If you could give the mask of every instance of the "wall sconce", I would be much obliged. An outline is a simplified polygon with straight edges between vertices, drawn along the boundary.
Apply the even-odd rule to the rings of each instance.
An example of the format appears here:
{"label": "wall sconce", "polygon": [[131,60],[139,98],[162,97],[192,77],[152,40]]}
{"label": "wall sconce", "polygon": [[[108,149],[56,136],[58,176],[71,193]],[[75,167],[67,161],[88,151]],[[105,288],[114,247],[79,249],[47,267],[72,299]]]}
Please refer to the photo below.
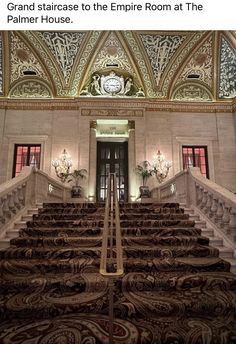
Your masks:
{"label": "wall sconce", "polygon": [[165,178],[167,177],[169,170],[172,165],[172,162],[168,160],[166,160],[164,155],[162,154],[161,153],[159,149],[153,161],[153,171],[159,183],[162,183]]}
{"label": "wall sconce", "polygon": [[71,157],[67,152],[65,148],[61,154],[58,159],[52,160],[52,165],[55,169],[56,174],[59,179],[64,183],[65,182],[69,172],[72,165],[72,162]]}

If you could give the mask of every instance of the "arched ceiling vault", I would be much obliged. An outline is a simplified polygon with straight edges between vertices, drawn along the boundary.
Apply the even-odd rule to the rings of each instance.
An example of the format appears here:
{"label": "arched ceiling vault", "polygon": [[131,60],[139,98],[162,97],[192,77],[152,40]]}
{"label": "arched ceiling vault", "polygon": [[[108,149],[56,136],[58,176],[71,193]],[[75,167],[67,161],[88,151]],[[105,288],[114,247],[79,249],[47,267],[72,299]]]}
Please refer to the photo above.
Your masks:
{"label": "arched ceiling vault", "polygon": [[43,99],[54,99],[83,97],[120,98],[132,98],[136,97],[153,98],[165,101],[210,101],[232,100],[236,95],[236,31],[88,31],[19,31],[5,31],[0,33],[0,98]]}

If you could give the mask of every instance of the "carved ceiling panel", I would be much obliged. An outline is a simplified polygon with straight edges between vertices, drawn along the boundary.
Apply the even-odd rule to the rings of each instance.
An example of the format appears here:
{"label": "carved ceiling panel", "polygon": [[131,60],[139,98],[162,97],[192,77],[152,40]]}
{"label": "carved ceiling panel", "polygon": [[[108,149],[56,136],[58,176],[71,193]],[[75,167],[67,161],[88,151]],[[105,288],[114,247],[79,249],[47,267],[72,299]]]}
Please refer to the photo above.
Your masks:
{"label": "carved ceiling panel", "polygon": [[205,84],[212,90],[213,82],[213,39],[212,34],[202,45],[195,50],[185,66],[183,68],[177,81],[177,84],[181,83],[188,80],[192,79],[200,81]]}
{"label": "carved ceiling panel", "polygon": [[45,42],[61,69],[64,79],[64,80],[67,85],[71,74],[74,63],[82,42],[85,36],[85,32],[54,32],[51,31],[47,32],[38,32],[39,37]]}
{"label": "carved ceiling panel", "polygon": [[27,81],[22,81],[16,84],[12,89],[10,95],[11,98],[19,98],[36,99],[47,98],[51,98],[51,93],[49,88],[46,84],[39,81],[33,80],[25,80]]}
{"label": "carved ceiling panel", "polygon": [[[98,44],[98,40],[100,36],[100,31],[91,31],[85,32],[86,38],[85,37],[86,43],[82,49],[82,42],[79,49],[78,47],[77,55],[74,59],[74,66],[70,67],[72,71],[73,70],[70,83],[66,85],[65,79],[62,73],[61,68],[57,61],[55,65],[55,59],[52,58],[52,54],[49,48],[38,34],[37,32],[28,31],[24,31],[24,33],[37,51],[40,56],[44,61],[47,66],[49,72],[54,83],[56,91],[56,95],[60,97],[74,97],[78,95],[78,90],[81,84],[83,75],[86,71],[87,66],[92,56],[93,51],[95,46]],[[79,58],[76,57],[79,56]]]}
{"label": "carved ceiling panel", "polygon": [[0,32],[0,95],[4,94],[3,93],[3,44],[2,35]]}
{"label": "carved ceiling panel", "polygon": [[173,97],[174,100],[183,101],[211,101],[212,97],[209,91],[204,87],[198,84],[190,83],[185,83],[177,88],[174,92]]}
{"label": "carved ceiling panel", "polygon": [[145,92],[148,98],[149,97],[155,97],[156,93],[152,86],[151,77],[148,70],[145,60],[143,52],[140,48],[139,46],[136,38],[131,31],[124,31],[123,34],[128,43],[130,50],[131,50],[136,62],[136,64],[142,76],[143,83],[145,87]]}
{"label": "carved ceiling panel", "polygon": [[186,38],[186,36],[182,35],[167,35],[145,34],[140,34],[140,37],[145,50],[149,59],[150,64],[155,78],[156,84],[159,85],[161,77],[166,67],[170,61],[177,49],[179,48]]}
{"label": "carved ceiling panel", "polygon": [[[11,31],[0,34],[0,96],[8,86],[10,81],[10,93],[12,97],[30,98],[34,88],[36,98],[71,98],[83,96],[90,97],[118,97],[126,99],[130,97],[141,97],[158,99],[166,101],[171,99],[189,101],[207,101],[222,98],[230,100],[236,95],[236,31],[230,31],[161,31],[54,31]],[[96,94],[89,88],[94,80],[100,77]],[[4,80],[4,75],[10,79]]]}
{"label": "carved ceiling panel", "polygon": [[[87,78],[86,78],[80,95],[87,96],[114,96],[118,97],[137,96],[144,96],[142,79],[132,55],[127,48],[127,44],[124,39],[122,33],[110,32],[104,39],[103,45],[94,52],[95,59],[91,63],[91,67],[87,74]],[[116,83],[116,89],[109,88],[109,90],[105,90],[108,83]],[[105,79],[110,79],[104,82]],[[105,89],[103,86],[104,83]]]}
{"label": "carved ceiling panel", "polygon": [[23,77],[38,77],[44,80],[48,80],[48,78],[44,71],[42,66],[38,59],[33,52],[22,40],[15,32],[11,32],[10,39],[10,63],[11,67],[10,79],[11,83]]}
{"label": "carved ceiling panel", "polygon": [[221,98],[234,98],[236,95],[236,52],[230,45],[223,36],[221,41],[220,62],[220,75],[219,96]]}
{"label": "carved ceiling panel", "polygon": [[105,42],[100,50],[97,55],[96,59],[93,64],[91,72],[93,73],[102,69],[113,68],[118,68],[126,71],[132,75],[135,76],[135,72],[132,66],[132,64],[125,51],[120,41],[117,36],[114,32],[111,32],[105,41]]}

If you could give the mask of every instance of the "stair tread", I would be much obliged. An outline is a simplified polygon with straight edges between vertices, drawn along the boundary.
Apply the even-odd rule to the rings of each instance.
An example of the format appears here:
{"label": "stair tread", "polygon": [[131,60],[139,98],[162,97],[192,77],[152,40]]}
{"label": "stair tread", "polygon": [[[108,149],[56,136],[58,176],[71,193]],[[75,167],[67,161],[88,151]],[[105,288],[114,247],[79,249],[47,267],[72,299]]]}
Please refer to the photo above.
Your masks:
{"label": "stair tread", "polygon": [[[113,278],[114,316],[119,318],[122,330],[115,333],[124,333],[124,327],[129,321],[127,333],[131,333],[130,329],[133,325],[138,336],[137,343],[141,342],[141,333],[147,344],[158,338],[168,338],[169,343],[175,340],[167,322],[178,323],[178,336],[182,333],[185,338],[181,342],[186,342],[186,333],[190,331],[195,340],[202,339],[201,333],[203,324],[207,321],[207,330],[211,326],[218,341],[222,338],[219,328],[222,324],[223,331],[231,331],[234,325],[233,315],[235,311],[236,276],[229,271],[236,266],[235,260],[220,258],[234,253],[231,249],[220,245],[220,238],[216,237],[207,238],[206,234],[214,235],[214,231],[203,227],[207,224],[192,213],[192,209],[187,209],[185,214],[178,203],[149,203],[121,204],[121,227],[123,251],[124,275]],[[76,313],[75,317],[86,317],[86,322],[79,323],[80,334],[76,337],[80,339],[83,327],[87,334],[95,327],[98,332],[108,314],[109,308],[108,300],[110,279],[99,274],[103,228],[104,204],[60,203],[53,202],[42,205],[37,214],[33,214],[25,227],[25,221],[17,223],[23,227],[19,230],[12,230],[12,235],[17,233],[20,237],[11,239],[11,247],[0,251],[0,292],[3,296],[0,308],[0,320],[6,321],[3,333],[0,323],[0,341],[6,334],[6,328],[15,333],[10,324],[18,324],[19,318],[24,325],[31,319],[41,324],[43,320],[50,318],[49,334],[44,334],[40,340],[46,343],[58,340],[61,333],[61,323],[51,331],[55,319],[66,319]],[[148,331],[157,331],[162,327],[162,333],[154,338]],[[36,342],[29,337],[34,333],[25,329],[27,341]],[[98,339],[93,336],[94,342],[108,342],[108,340]],[[108,270],[112,271],[112,266],[108,258]],[[93,318],[93,325],[87,323],[89,318]],[[104,326],[103,335],[107,332],[108,325]],[[128,344],[130,338],[128,334],[124,341]],[[64,334],[66,325],[62,322]],[[101,322],[96,326],[97,319]],[[113,245],[116,240],[113,235]]]}

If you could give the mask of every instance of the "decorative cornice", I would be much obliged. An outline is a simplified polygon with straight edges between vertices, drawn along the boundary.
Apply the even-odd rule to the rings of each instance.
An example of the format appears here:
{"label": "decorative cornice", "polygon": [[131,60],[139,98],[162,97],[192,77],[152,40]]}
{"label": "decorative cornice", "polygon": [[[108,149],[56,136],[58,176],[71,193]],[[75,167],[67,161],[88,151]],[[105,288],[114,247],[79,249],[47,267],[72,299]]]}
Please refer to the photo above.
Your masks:
{"label": "decorative cornice", "polygon": [[0,99],[0,109],[4,109],[9,110],[9,109],[20,110],[73,110],[82,111],[82,114],[88,116],[84,111],[92,111],[90,116],[95,116],[96,109],[97,111],[96,115],[99,116],[99,111],[105,110],[108,116],[112,116],[112,111],[122,111],[127,114],[129,110],[132,111],[138,111],[134,115],[135,117],[139,113],[144,113],[148,111],[157,112],[155,111],[168,112],[187,112],[194,113],[192,112],[203,113],[224,113],[226,112],[231,113],[235,112],[236,105],[235,101],[200,102],[162,101],[154,99],[118,99],[114,100],[108,99],[104,99],[90,98],[86,100],[81,98],[71,99],[36,100],[4,99]]}
{"label": "decorative cornice", "polygon": [[94,109],[90,109],[86,108],[81,110],[81,115],[83,116],[87,116],[106,117],[143,117],[144,113],[143,110],[139,109],[120,109],[122,108],[114,109],[116,108],[106,109],[102,108],[98,109],[99,108]]}
{"label": "decorative cornice", "polygon": [[236,113],[236,97],[233,101],[232,108],[232,112],[235,113]]}

